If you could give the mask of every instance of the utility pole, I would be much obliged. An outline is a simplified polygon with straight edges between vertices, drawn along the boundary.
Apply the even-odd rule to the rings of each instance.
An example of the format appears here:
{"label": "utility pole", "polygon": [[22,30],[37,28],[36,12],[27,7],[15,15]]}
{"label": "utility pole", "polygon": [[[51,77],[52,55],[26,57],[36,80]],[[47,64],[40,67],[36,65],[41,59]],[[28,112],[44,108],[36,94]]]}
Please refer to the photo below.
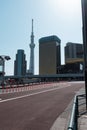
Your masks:
{"label": "utility pole", "polygon": [[82,32],[83,30],[83,39],[84,53],[84,70],[85,82],[85,86],[86,100],[86,110],[87,108],[87,0],[81,0],[82,8],[82,19],[83,25],[82,30],[83,28]]}

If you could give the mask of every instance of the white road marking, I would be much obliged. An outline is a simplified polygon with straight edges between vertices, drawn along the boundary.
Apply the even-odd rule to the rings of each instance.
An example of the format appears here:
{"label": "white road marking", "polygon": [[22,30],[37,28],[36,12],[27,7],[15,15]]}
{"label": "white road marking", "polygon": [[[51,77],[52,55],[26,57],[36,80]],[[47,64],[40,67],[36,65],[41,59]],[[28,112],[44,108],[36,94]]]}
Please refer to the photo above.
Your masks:
{"label": "white road marking", "polygon": [[[22,96],[20,96],[8,99],[0,100],[0,104],[1,103],[14,100],[23,98],[28,97],[35,95],[37,95],[43,93],[50,92],[58,89],[65,88],[64,86],[62,87],[54,88],[47,90],[46,90],[39,92],[34,93]],[[71,86],[69,85],[65,86],[67,87]]]}

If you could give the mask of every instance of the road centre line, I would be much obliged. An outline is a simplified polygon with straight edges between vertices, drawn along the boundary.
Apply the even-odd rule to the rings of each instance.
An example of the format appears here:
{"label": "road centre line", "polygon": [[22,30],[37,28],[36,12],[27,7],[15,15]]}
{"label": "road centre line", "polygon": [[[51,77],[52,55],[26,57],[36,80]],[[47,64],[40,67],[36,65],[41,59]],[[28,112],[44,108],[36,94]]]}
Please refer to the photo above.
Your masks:
{"label": "road centre line", "polygon": [[65,86],[62,87],[54,88],[47,90],[46,90],[39,92],[34,93],[22,96],[20,96],[8,99],[0,100],[0,104],[1,103],[14,100],[18,99],[22,99],[23,98],[32,96],[44,93],[49,92],[60,89],[68,87],[70,87],[70,85],[66,85],[68,86],[63,87]]}

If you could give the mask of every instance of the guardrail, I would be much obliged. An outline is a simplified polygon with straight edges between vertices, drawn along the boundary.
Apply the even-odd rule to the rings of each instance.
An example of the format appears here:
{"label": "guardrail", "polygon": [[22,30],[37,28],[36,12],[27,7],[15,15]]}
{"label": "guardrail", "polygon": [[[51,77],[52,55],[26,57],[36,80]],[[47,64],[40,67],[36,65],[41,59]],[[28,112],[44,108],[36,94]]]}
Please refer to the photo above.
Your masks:
{"label": "guardrail", "polygon": [[74,97],[73,108],[72,109],[70,122],[68,128],[68,130],[77,130],[78,128],[77,127],[77,123],[78,109],[78,97],[76,96]]}
{"label": "guardrail", "polygon": [[[85,104],[85,102],[83,103],[79,103],[79,99],[80,100],[84,98],[85,98],[85,94],[81,94],[83,95],[76,95],[74,98],[73,105],[72,109],[71,116],[68,128],[67,130],[78,130],[78,118],[80,114],[79,107],[80,106],[84,104]],[[79,98],[80,96],[80,99]]]}

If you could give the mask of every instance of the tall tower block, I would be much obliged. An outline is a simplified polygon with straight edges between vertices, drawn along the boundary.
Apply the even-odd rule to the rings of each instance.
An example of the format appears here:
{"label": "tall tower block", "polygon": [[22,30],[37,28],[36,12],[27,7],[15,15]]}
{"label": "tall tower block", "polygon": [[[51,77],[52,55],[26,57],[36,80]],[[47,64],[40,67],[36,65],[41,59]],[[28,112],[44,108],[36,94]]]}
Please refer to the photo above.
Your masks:
{"label": "tall tower block", "polygon": [[32,27],[31,38],[31,42],[29,46],[30,46],[30,60],[29,73],[33,75],[34,73],[34,50],[35,46],[34,42],[34,38],[33,25],[33,18],[32,20]]}
{"label": "tall tower block", "polygon": [[44,75],[49,74],[58,74],[58,69],[61,64],[61,49],[60,51],[61,47],[60,49],[61,45],[61,41],[57,36],[53,35],[50,36],[44,37],[43,37],[39,39],[39,74],[43,75],[46,74]]}

